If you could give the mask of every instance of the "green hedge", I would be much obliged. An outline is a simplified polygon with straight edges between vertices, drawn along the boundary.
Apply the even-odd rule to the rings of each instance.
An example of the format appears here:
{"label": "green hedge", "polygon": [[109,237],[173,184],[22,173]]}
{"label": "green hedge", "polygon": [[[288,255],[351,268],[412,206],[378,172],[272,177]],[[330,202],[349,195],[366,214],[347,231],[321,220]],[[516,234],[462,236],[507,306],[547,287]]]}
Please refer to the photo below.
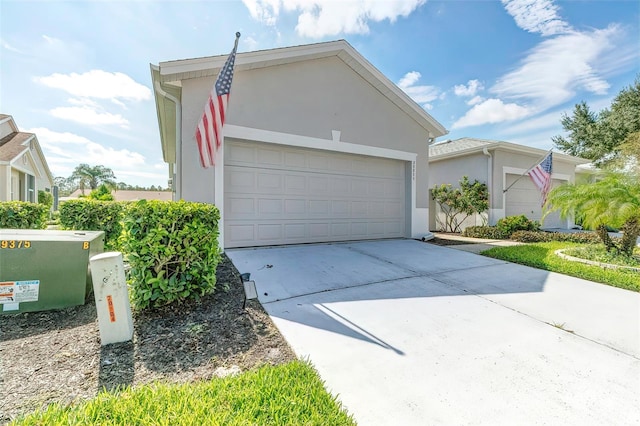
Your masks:
{"label": "green hedge", "polygon": [[119,239],[123,230],[122,224],[124,204],[118,202],[98,201],[86,199],[79,200],[70,200],[61,204],[60,209],[60,223],[64,229],[73,230],[105,231],[105,250],[119,250],[121,246]]}
{"label": "green hedge", "polygon": [[197,299],[215,290],[216,279],[215,272],[221,256],[218,244],[218,231],[219,211],[214,205],[181,201],[174,202],[141,200],[128,206],[124,221],[125,235],[123,247],[130,265],[129,281],[132,302],[136,310],[160,306],[189,299]]}
{"label": "green hedge", "polygon": [[41,229],[45,228],[46,224],[48,208],[46,205],[19,201],[11,201],[7,202],[0,202],[0,228],[17,229]]}
{"label": "green hedge", "polygon": [[494,226],[469,226],[463,231],[462,235],[466,237],[476,238],[491,239],[505,239],[509,237],[501,230]]}
{"label": "green hedge", "polygon": [[601,241],[597,234],[588,232],[570,233],[536,231],[517,231],[511,235],[510,239],[515,241],[528,243],[557,241],[566,242],[571,242],[585,244],[594,244],[601,243]]}

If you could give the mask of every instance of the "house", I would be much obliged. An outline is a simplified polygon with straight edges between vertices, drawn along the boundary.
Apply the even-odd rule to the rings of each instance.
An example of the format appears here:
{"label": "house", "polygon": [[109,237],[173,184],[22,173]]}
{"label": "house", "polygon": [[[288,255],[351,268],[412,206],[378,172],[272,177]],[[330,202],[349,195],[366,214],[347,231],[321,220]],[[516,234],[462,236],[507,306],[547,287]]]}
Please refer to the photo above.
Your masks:
{"label": "house", "polygon": [[[430,188],[443,183],[456,185],[464,175],[468,176],[471,182],[477,180],[488,185],[489,193],[489,206],[488,217],[474,217],[465,222],[463,227],[487,223],[493,225],[502,217],[525,214],[531,220],[542,221],[541,194],[526,173],[529,169],[544,159],[548,151],[507,142],[472,138],[461,138],[431,145],[429,149],[429,182]],[[590,160],[553,152],[552,187],[568,182],[575,182],[577,174],[589,173],[588,169],[580,165],[585,165]],[[570,218],[561,219],[558,212],[553,212],[546,217],[543,223],[543,228],[570,228],[573,224]],[[431,230],[439,230],[441,217],[435,202],[431,199],[429,225]]]}
{"label": "house", "polygon": [[[170,201],[172,198],[172,193],[167,191],[156,191],[134,190],[115,190],[110,194],[114,197],[114,201],[129,201],[150,200]],[[60,201],[66,201],[80,198],[83,195],[81,190],[77,189],[68,196],[60,198]],[[85,195],[88,195],[90,191],[85,190]]]}
{"label": "house", "polygon": [[23,201],[38,202],[38,191],[42,190],[50,192],[54,184],[52,175],[35,134],[20,132],[12,116],[0,113],[0,201]]}
{"label": "house", "polygon": [[344,40],[244,53],[238,53],[224,132],[224,144],[217,154],[216,167],[205,169],[200,166],[194,132],[216,77],[227,55],[164,62],[150,65],[164,159],[169,165],[175,199],[213,203],[221,210],[220,241],[222,248],[402,237],[421,237],[428,233],[429,204],[428,191],[428,144],[446,133],[445,128],[386,77]]}

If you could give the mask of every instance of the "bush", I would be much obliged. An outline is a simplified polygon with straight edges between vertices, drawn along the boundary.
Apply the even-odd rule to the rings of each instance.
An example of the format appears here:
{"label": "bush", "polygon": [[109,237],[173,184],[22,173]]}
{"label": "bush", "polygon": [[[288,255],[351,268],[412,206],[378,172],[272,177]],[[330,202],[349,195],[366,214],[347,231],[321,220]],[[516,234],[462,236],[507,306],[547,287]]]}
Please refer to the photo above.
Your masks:
{"label": "bush", "polygon": [[91,191],[87,198],[96,200],[101,201],[114,201],[114,197],[111,193],[111,189],[105,184],[101,184],[96,190]]}
{"label": "bush", "polygon": [[536,231],[540,229],[540,225],[537,221],[533,221],[529,219],[523,215],[517,216],[508,216],[497,221],[496,226],[503,234],[505,234],[507,237],[517,231]]}
{"label": "bush", "polygon": [[502,231],[494,226],[469,226],[463,231],[462,236],[474,238],[495,239],[503,239],[509,237]]}
{"label": "bush", "polygon": [[128,206],[124,224],[125,230],[124,249],[131,267],[128,281],[130,285],[132,303],[137,310],[160,306],[189,299],[197,299],[215,290],[216,278],[215,273],[221,255],[218,244],[218,228],[219,212],[214,205],[182,201],[174,202],[141,200]]}
{"label": "bush", "polygon": [[121,222],[123,213],[123,204],[118,202],[98,201],[84,199],[80,200],[70,200],[63,203],[60,208],[60,223],[64,229],[73,230],[105,231],[105,250],[120,250],[120,243],[119,239],[122,233],[123,227]]}
{"label": "bush", "polygon": [[28,202],[16,201],[10,201],[8,202],[0,202],[0,228],[17,229],[43,229],[46,225],[47,213],[49,209],[45,205]]}
{"label": "bush", "polygon": [[510,239],[515,241],[527,243],[544,242],[558,241],[565,242],[571,242],[583,244],[599,244],[601,241],[597,234],[585,232],[573,233],[550,232],[538,231],[516,231],[511,235]]}
{"label": "bush", "polygon": [[47,192],[43,190],[39,190],[38,193],[38,203],[45,205],[50,210],[53,205],[53,200],[54,202],[53,195],[49,192]]}

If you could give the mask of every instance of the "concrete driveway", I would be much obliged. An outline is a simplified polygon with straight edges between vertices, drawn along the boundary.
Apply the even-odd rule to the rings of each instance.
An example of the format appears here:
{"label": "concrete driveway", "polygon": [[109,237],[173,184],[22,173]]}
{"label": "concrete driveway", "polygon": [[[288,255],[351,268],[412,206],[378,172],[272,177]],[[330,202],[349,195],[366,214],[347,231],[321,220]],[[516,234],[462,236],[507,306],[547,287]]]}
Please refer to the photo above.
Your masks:
{"label": "concrete driveway", "polygon": [[470,253],[411,240],[376,241],[228,250],[227,254],[241,273],[250,272],[264,307],[299,357],[310,359],[326,382],[327,388],[341,400],[360,425],[503,424],[606,424],[619,425],[640,424],[640,294],[488,258]]}

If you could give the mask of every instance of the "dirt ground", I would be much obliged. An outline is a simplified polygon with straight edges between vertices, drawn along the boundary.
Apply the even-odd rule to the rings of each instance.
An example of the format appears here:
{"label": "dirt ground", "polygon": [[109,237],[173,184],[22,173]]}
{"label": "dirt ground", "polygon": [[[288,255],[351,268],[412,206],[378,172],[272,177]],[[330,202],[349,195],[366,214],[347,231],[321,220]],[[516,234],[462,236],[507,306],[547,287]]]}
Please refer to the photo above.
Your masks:
{"label": "dirt ground", "polygon": [[295,355],[257,301],[249,301],[243,311],[244,292],[238,272],[225,255],[218,268],[216,292],[200,301],[162,308],[148,313],[134,314],[134,338],[132,342],[101,346],[95,305],[92,295],[86,305],[55,311],[0,315],[0,424],[7,423],[18,416],[54,402],[67,403],[92,398],[102,389],[111,390],[121,386],[135,386],[153,381],[188,382],[207,379],[253,368],[265,364],[280,364],[295,359]]}

